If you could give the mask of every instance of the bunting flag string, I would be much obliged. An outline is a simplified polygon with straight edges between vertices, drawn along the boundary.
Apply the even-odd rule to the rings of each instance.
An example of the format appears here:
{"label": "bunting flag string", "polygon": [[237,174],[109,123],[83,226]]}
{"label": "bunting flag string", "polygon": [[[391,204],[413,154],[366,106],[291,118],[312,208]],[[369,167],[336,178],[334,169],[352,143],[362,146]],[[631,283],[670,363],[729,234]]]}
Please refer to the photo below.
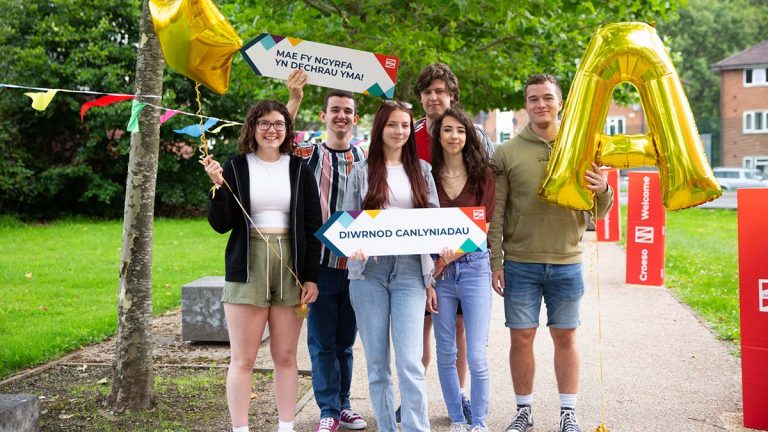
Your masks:
{"label": "bunting flag string", "polygon": [[[164,111],[160,118],[160,126],[175,115],[183,115],[206,119],[205,124],[193,124],[173,131],[181,134],[185,134],[195,137],[199,137],[207,131],[216,134],[220,132],[223,128],[242,124],[241,122],[225,120],[161,106],[146,102],[138,102],[137,98],[143,98],[159,99],[162,97],[155,95],[136,95],[117,93],[108,93],[85,90],[73,90],[67,89],[34,87],[0,83],[0,88],[34,90],[34,92],[23,93],[32,100],[32,108],[43,112],[58,93],[75,93],[93,95],[103,95],[98,99],[86,102],[81,106],[80,113],[83,122],[85,113],[92,107],[101,107],[127,100],[133,100],[131,119],[128,122],[127,130],[131,132],[139,130],[138,115],[144,107],[149,106]],[[224,122],[214,129],[208,130],[220,121]]]}

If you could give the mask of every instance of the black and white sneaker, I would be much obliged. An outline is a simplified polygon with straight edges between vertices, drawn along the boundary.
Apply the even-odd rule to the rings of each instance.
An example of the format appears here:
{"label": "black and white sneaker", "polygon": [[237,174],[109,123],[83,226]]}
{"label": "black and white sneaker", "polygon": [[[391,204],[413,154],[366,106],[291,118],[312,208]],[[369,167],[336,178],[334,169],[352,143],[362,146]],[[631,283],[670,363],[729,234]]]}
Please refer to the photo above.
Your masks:
{"label": "black and white sneaker", "polygon": [[577,417],[573,408],[561,408],[560,415],[560,421],[559,432],[582,432],[578,425]]}
{"label": "black and white sneaker", "polygon": [[527,432],[532,430],[534,425],[533,418],[531,412],[531,408],[528,404],[519,406],[516,414],[509,425],[505,430],[505,432]]}

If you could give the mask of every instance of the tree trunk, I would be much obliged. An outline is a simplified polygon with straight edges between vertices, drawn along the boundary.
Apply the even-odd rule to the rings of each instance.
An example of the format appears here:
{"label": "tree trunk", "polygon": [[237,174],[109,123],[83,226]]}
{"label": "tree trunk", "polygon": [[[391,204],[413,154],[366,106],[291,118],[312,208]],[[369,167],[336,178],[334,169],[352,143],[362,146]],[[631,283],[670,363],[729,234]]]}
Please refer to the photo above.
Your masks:
{"label": "tree trunk", "polygon": [[[116,411],[150,409],[154,403],[153,377],[152,300],[152,249],[155,190],[158,164],[159,140],[159,110],[147,105],[139,116],[140,131],[132,133],[130,155],[127,178],[122,247],[120,260],[117,343],[112,387],[106,403]],[[136,95],[161,95],[164,62],[149,11],[148,0],[143,0],[140,22],[140,38],[136,72]],[[159,99],[137,97],[142,101],[159,105]]]}

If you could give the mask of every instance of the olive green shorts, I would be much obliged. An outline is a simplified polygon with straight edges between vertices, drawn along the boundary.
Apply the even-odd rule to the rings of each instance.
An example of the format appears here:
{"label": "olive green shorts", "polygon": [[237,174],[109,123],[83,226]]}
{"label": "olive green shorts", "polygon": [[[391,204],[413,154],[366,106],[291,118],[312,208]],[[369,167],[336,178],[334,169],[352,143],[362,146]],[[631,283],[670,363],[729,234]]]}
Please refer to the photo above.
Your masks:
{"label": "olive green shorts", "polygon": [[236,304],[250,304],[258,307],[281,306],[297,306],[300,302],[301,291],[295,279],[287,267],[292,265],[291,238],[289,234],[264,234],[264,239],[255,229],[251,229],[249,234],[250,250],[250,260],[248,266],[249,281],[243,283],[226,281],[223,289],[222,302]]}

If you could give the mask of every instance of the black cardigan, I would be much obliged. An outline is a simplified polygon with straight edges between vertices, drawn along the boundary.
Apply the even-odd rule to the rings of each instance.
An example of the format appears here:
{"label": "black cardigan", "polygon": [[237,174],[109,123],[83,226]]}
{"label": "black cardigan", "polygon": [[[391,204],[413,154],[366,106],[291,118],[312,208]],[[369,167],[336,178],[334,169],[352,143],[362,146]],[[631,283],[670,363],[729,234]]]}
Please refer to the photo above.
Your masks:
{"label": "black cardigan", "polygon": [[[321,211],[317,184],[314,176],[310,169],[299,157],[290,155],[289,172],[291,187],[290,210],[290,228],[293,262],[291,263],[301,283],[308,281],[317,282],[321,249],[319,240],[313,235],[322,225]],[[222,234],[232,230],[225,251],[225,280],[235,282],[245,282],[250,279],[248,273],[249,251],[249,222],[228,189],[224,186],[216,190],[215,197],[209,201],[208,216],[209,223],[214,230]],[[233,157],[223,165],[223,176],[239,199],[246,211],[250,212],[249,173],[245,153]]]}

